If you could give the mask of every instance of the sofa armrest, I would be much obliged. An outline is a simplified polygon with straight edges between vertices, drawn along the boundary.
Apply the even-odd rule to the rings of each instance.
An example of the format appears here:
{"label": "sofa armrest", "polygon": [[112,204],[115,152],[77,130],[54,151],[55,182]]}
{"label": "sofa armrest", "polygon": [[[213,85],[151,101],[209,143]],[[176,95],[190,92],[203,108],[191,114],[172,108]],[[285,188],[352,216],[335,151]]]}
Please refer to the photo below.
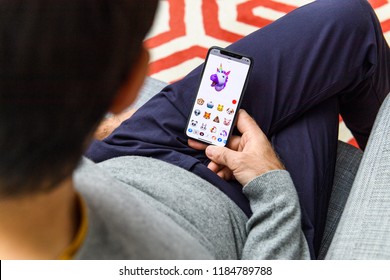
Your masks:
{"label": "sofa armrest", "polygon": [[324,259],[326,255],[331,242],[333,238],[338,225],[354,181],[362,158],[363,151],[349,144],[339,141],[338,144],[335,172],[332,191],[328,209],[326,224],[320,250],[319,252],[318,259]]}
{"label": "sofa armrest", "polygon": [[339,224],[325,259],[390,259],[390,98],[388,96],[382,105],[373,128],[356,177]]}
{"label": "sofa armrest", "polygon": [[155,95],[161,91],[164,87],[168,85],[168,84],[162,81],[155,79],[151,77],[146,77],[146,78],[137,98],[133,104],[129,107],[129,109],[134,108],[138,108],[140,107]]}

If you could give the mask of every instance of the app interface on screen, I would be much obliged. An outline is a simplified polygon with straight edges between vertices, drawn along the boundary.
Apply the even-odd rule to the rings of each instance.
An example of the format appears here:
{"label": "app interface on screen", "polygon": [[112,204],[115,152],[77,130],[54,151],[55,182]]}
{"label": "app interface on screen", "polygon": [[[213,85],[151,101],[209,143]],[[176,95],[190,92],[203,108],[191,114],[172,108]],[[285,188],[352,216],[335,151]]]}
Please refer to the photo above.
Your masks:
{"label": "app interface on screen", "polygon": [[193,138],[205,141],[215,145],[224,146],[227,142],[230,129],[232,128],[234,116],[238,107],[241,95],[250,66],[249,60],[243,61],[237,58],[229,58],[225,56],[217,55],[211,52],[208,59],[193,110],[190,117],[189,124],[187,128],[187,135]]}

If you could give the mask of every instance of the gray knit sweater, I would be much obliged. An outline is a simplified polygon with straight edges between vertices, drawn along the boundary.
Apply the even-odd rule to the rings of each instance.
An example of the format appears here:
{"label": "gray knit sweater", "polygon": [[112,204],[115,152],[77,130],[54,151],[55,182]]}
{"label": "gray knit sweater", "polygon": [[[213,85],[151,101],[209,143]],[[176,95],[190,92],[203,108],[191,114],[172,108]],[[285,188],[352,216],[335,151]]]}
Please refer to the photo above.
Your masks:
{"label": "gray knit sweater", "polygon": [[256,178],[242,189],[250,202],[253,215],[249,220],[240,209],[223,193],[215,187],[197,176],[185,170],[161,161],[142,157],[119,157],[97,165],[85,159],[74,176],[76,186],[87,204],[89,228],[86,239],[76,256],[77,259],[308,259],[309,255],[306,242],[300,227],[300,211],[297,194],[287,171],[272,171]]}

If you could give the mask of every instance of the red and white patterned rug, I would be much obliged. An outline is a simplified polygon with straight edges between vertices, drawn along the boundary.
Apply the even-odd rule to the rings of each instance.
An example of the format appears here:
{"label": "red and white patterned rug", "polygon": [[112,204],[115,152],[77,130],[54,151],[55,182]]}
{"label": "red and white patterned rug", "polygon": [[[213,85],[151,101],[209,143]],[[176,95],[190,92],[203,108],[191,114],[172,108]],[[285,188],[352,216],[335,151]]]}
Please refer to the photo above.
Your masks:
{"label": "red and white patterned rug", "polygon": [[[151,53],[151,58],[149,74],[153,77],[169,83],[179,79],[202,62],[210,46],[217,45],[223,47],[268,24],[296,8],[305,4],[312,2],[312,0],[160,0],[160,4],[154,24],[145,42]],[[376,12],[387,40],[390,44],[390,0],[369,0]],[[349,143],[357,144],[340,118],[340,126],[339,139]]]}

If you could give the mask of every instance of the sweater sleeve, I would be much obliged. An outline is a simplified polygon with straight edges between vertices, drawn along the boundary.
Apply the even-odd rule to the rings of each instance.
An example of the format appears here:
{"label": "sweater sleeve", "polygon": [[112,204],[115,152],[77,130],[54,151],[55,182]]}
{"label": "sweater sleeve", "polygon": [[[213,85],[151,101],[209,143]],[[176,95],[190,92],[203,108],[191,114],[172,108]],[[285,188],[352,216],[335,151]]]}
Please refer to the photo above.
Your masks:
{"label": "sweater sleeve", "polygon": [[245,244],[242,256],[243,259],[309,259],[310,257],[306,240],[301,229],[301,213],[297,194],[289,173],[283,170],[274,170],[266,173],[254,179],[244,187],[243,191],[249,200],[253,214],[250,218],[247,223],[248,238]]}

